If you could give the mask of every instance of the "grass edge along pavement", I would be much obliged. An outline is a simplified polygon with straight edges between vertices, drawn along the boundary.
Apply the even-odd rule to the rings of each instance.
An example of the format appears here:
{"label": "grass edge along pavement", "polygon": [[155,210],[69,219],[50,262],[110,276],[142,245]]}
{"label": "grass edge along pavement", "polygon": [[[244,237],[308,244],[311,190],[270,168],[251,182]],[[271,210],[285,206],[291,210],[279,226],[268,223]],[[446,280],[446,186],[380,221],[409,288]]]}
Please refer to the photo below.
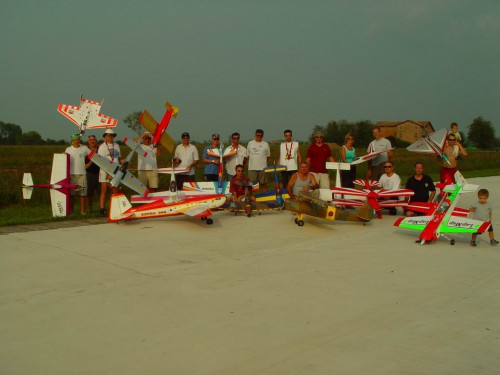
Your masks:
{"label": "grass edge along pavement", "polygon": [[[105,218],[100,218],[98,214],[98,199],[94,196],[93,203],[93,214],[81,216],[78,212],[73,212],[70,216],[63,218],[56,218],[52,217],[49,193],[46,189],[34,189],[32,200],[23,200],[21,190],[22,173],[27,172],[32,172],[35,183],[47,183],[50,179],[51,160],[53,152],[61,152],[61,146],[35,146],[36,152],[29,155],[26,148],[12,146],[7,150],[3,145],[1,154],[0,169],[0,227],[18,225],[36,224],[69,221],[83,221],[92,219],[98,222],[106,222]],[[500,175],[500,153],[483,151],[469,151],[469,156],[459,160],[459,169],[465,178],[483,177]],[[439,173],[440,165],[435,156],[411,153],[404,149],[395,149],[394,154],[395,172],[400,176],[403,185],[408,177],[412,175],[415,161],[423,161],[425,169],[425,173],[430,175],[434,181],[439,180]],[[279,144],[271,144],[271,160],[279,160]],[[199,163],[196,169],[196,177],[198,181],[203,180],[203,163]],[[165,151],[159,161],[160,166],[169,165],[170,156]],[[170,176],[163,174],[160,178],[160,186],[166,189]],[[366,173],[367,163],[358,166],[358,177],[362,178]],[[338,147],[332,146],[332,150],[335,160],[339,159]],[[304,159],[306,154],[308,145],[301,145],[301,152]],[[358,146],[358,155],[366,154],[365,148]],[[330,171],[331,180],[333,185],[335,180],[335,171]],[[124,192],[128,195],[132,194],[130,189],[123,187]],[[200,145],[201,150],[204,145]]]}

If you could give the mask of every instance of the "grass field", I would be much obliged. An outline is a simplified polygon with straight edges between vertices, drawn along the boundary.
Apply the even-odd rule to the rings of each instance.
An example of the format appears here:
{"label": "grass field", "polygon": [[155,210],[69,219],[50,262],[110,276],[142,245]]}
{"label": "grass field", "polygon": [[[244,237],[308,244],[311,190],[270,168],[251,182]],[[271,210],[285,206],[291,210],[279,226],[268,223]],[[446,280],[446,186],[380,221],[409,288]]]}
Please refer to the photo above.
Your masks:
{"label": "grass field", "polygon": [[[32,199],[26,201],[22,199],[21,185],[23,173],[28,172],[32,173],[34,183],[48,183],[50,179],[51,166],[53,153],[59,153],[64,152],[66,146],[0,146],[0,226],[35,223],[81,218],[79,213],[73,214],[67,218],[53,218],[51,213],[49,192],[45,189],[34,189]],[[469,156],[459,161],[459,169],[466,178],[500,175],[500,153],[483,151],[469,151]],[[404,149],[395,149],[394,154],[394,163],[396,172],[404,183],[413,173],[413,166],[416,161],[423,161],[425,168],[425,173],[430,175],[435,181],[439,179],[439,173],[440,165],[434,156],[411,153]],[[163,149],[162,155],[158,159],[158,166],[163,167],[171,166],[171,156]],[[279,160],[279,145],[271,145],[271,160]],[[162,174],[160,178],[160,185],[163,189],[167,188],[170,176]],[[196,180],[203,180],[203,165],[201,162],[196,169]],[[365,177],[367,165],[364,163],[358,166],[358,178]],[[339,158],[338,148],[332,147],[335,160]],[[123,157],[127,155],[129,150],[126,146],[122,146]],[[302,145],[301,149],[302,155],[306,155],[307,145]],[[94,211],[98,211],[97,199],[94,199],[93,207]],[[365,149],[358,149],[358,155],[365,154]],[[128,195],[132,192],[127,188],[123,188],[124,192]],[[198,145],[200,157],[204,146]],[[335,177],[335,172],[331,171],[332,183]],[[136,159],[134,157],[131,168],[135,167]]]}

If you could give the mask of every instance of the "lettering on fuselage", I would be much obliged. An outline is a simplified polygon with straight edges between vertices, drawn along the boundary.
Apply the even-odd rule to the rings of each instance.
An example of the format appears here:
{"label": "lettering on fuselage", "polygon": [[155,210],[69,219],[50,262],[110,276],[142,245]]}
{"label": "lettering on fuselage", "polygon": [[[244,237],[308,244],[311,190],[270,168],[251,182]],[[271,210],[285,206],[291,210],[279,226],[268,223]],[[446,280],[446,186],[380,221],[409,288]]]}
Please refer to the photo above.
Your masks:
{"label": "lettering on fuselage", "polygon": [[476,224],[464,222],[459,222],[452,220],[446,225],[449,227],[459,228],[466,229],[474,229],[479,226],[476,225]]}
{"label": "lettering on fuselage", "polygon": [[427,220],[415,219],[411,218],[413,219],[409,219],[405,222],[408,224],[415,225],[424,225],[428,223],[428,221]]}

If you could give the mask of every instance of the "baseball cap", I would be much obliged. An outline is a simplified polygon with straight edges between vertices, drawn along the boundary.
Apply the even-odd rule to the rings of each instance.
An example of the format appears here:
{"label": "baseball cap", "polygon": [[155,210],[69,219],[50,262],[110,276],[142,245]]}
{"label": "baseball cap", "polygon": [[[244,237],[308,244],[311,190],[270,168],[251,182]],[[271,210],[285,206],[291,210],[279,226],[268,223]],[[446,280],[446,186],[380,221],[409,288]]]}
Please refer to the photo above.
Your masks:
{"label": "baseball cap", "polygon": [[214,133],[213,135],[212,133],[212,139],[220,139],[220,135],[218,133]]}

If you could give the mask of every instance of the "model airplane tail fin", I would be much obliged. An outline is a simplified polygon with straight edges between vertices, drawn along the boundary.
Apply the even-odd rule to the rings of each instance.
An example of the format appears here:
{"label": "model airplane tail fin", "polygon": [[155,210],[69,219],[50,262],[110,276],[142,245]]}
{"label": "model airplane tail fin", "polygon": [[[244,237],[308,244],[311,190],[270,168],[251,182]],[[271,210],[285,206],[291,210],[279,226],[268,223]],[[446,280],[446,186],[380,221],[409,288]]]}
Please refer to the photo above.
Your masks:
{"label": "model airplane tail fin", "polygon": [[32,184],[33,186],[33,180],[31,174],[32,173],[24,173],[23,177],[22,186],[23,184],[22,190],[24,199],[31,199],[33,189]]}
{"label": "model airplane tail fin", "polygon": [[124,194],[113,194],[111,198],[110,205],[108,221],[112,222],[114,221],[118,221],[125,218],[129,217],[133,213],[129,213],[126,211],[131,210],[132,206]]}
{"label": "model airplane tail fin", "polygon": [[462,191],[460,192],[464,193],[475,192],[479,187],[479,185],[471,184],[467,183],[467,182],[463,176],[459,171],[457,171],[454,176],[457,185],[462,187]]}

